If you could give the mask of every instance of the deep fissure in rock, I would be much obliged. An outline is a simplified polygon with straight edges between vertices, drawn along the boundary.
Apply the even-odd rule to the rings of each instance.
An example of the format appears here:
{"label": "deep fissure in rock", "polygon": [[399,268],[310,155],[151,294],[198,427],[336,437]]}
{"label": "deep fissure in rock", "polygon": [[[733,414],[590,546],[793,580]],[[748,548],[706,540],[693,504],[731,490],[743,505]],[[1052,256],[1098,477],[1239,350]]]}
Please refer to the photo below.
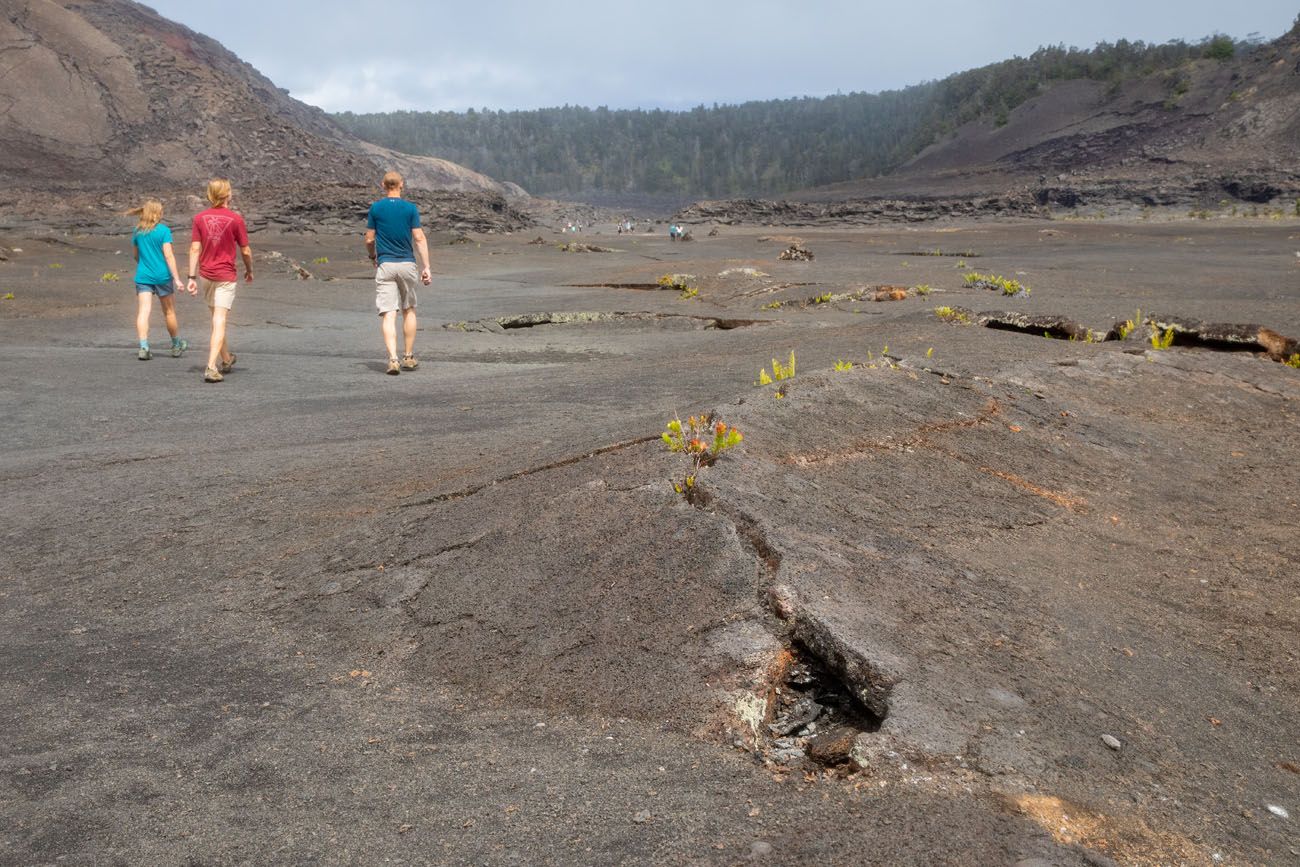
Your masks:
{"label": "deep fissure in rock", "polygon": [[578,283],[574,284],[564,284],[570,288],[597,288],[618,289],[642,291],[681,291],[675,287],[661,285],[657,283]]}
{"label": "deep fissure in rock", "polygon": [[522,314],[477,320],[448,323],[444,324],[444,329],[471,332],[501,333],[544,326],[584,325],[597,323],[660,322],[668,320],[684,320],[700,324],[703,329],[730,330],[758,325],[771,324],[771,320],[705,316],[671,313],[590,311],[573,313],[544,313]]}
{"label": "deep fissure in rock", "polygon": [[1136,323],[1132,320],[1117,323],[1107,332],[1095,331],[1072,319],[1052,314],[1034,314],[1009,311],[988,311],[975,314],[964,308],[953,307],[954,312],[987,328],[1044,337],[1092,343],[1117,342],[1144,343],[1152,336],[1170,335],[1172,346],[1199,348],[1219,352],[1263,353],[1275,361],[1287,361],[1300,351],[1300,341],[1256,324],[1210,323],[1173,317],[1148,316]]}
{"label": "deep fissure in rock", "polygon": [[[723,504],[716,496],[700,488],[691,502],[697,508],[716,511],[729,519],[743,543],[755,556],[763,573],[759,599],[778,620],[789,623],[782,641],[785,649],[769,672],[763,695],[764,713],[754,734],[753,751],[766,760],[779,764],[799,764],[809,761],[822,766],[852,768],[852,750],[859,734],[878,732],[888,714],[887,693],[893,683],[883,686],[869,678],[859,685],[851,682],[846,673],[858,669],[871,670],[870,662],[838,665],[818,652],[801,634],[815,635],[817,631],[783,609],[772,592],[784,557],[768,539],[756,519]],[[861,699],[862,694],[877,697],[875,711]]]}
{"label": "deep fissure in rock", "polygon": [[892,252],[891,255],[899,256],[918,257],[950,257],[967,259],[972,258],[979,258],[983,255],[979,252],[967,251],[949,252],[935,249],[937,250],[898,251]]}

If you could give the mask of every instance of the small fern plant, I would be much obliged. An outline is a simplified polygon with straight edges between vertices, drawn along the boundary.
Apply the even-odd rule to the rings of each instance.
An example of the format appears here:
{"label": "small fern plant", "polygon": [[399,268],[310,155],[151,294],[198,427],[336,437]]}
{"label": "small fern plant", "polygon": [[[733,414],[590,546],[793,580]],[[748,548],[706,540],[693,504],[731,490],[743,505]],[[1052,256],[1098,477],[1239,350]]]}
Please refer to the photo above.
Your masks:
{"label": "small fern plant", "polygon": [[758,383],[760,386],[794,378],[796,370],[796,358],[794,350],[791,350],[788,363],[784,365],[774,358],[772,362],[773,373],[770,377],[765,368],[761,369]]}
{"label": "small fern plant", "polygon": [[1175,335],[1173,327],[1167,328],[1162,332],[1158,328],[1153,327],[1149,338],[1152,349],[1159,351],[1168,349],[1173,344]]}

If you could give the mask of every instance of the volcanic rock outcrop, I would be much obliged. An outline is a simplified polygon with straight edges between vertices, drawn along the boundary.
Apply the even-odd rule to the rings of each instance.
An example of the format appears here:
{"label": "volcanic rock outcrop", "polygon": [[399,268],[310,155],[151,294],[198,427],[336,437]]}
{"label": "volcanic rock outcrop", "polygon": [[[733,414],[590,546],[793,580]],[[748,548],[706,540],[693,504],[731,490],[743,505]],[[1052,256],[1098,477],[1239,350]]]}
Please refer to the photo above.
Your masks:
{"label": "volcanic rock outcrop", "polygon": [[321,183],[373,185],[376,169],[396,167],[407,175],[408,186],[514,196],[524,191],[443,160],[402,154],[360,142],[338,128],[322,111],[301,103],[215,41],[178,24],[131,0],[10,0],[0,15],[0,180],[10,186],[57,188],[68,192],[163,182],[196,182],[215,174],[230,174],[242,184]]}

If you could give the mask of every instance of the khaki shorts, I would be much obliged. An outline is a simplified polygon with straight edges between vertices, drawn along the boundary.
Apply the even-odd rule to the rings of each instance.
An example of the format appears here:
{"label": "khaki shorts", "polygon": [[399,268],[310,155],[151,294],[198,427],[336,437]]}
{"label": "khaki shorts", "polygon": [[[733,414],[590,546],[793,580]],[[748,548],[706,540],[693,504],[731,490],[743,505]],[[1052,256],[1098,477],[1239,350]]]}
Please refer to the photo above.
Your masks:
{"label": "khaki shorts", "polygon": [[413,309],[417,306],[416,286],[420,283],[420,272],[414,262],[387,262],[379,265],[376,274],[376,307],[380,315],[400,310]]}
{"label": "khaki shorts", "polygon": [[232,308],[236,293],[237,282],[222,282],[201,278],[199,282],[206,302],[209,308],[219,307],[228,310]]}

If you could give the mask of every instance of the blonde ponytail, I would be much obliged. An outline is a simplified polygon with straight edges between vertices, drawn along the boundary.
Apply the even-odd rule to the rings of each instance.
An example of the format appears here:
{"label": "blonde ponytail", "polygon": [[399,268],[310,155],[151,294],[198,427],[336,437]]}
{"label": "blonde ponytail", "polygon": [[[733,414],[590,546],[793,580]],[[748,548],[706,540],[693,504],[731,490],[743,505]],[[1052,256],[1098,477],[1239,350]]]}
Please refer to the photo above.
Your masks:
{"label": "blonde ponytail", "polygon": [[138,216],[137,231],[143,234],[152,231],[162,219],[163,207],[159,201],[151,199],[140,206],[126,211],[127,215]]}

